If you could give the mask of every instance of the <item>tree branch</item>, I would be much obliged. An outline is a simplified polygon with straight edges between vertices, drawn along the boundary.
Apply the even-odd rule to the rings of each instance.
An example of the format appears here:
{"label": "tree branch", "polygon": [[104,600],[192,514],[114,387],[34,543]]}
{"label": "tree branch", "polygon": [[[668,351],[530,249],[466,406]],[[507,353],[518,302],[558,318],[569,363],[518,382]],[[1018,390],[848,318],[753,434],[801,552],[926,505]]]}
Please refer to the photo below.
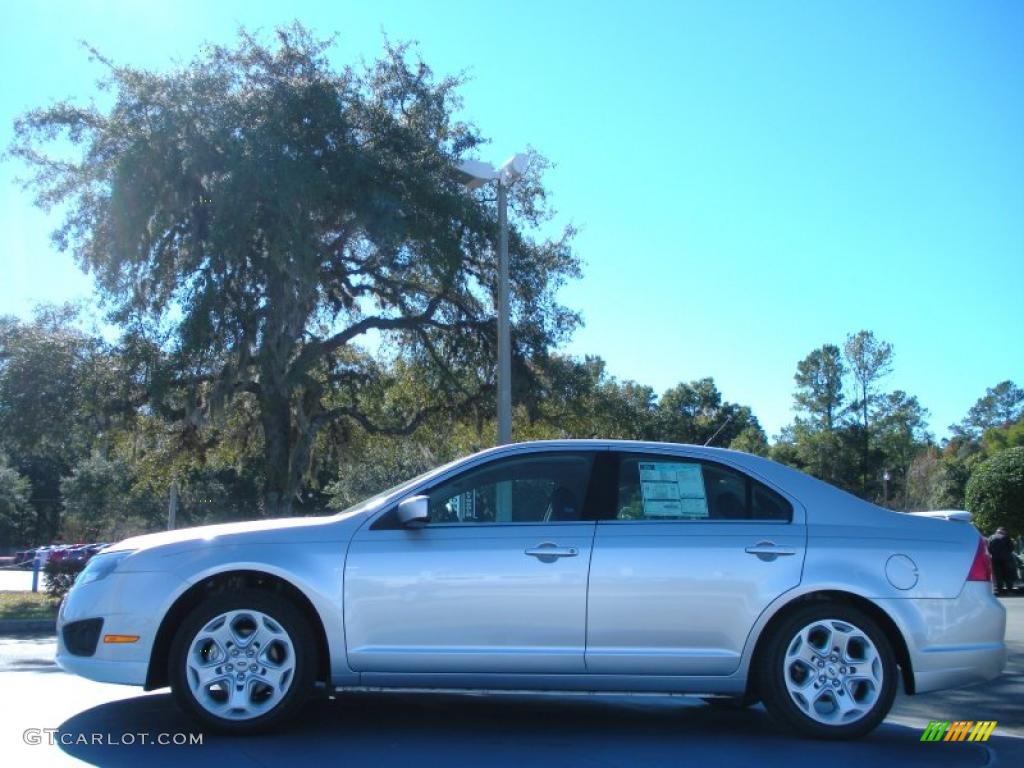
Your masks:
{"label": "tree branch", "polygon": [[308,344],[289,367],[288,377],[292,378],[297,377],[307,372],[317,360],[344,346],[357,337],[371,330],[390,330],[411,329],[432,321],[433,317],[445,297],[443,293],[433,296],[422,313],[412,316],[390,318],[377,316],[365,318],[329,338]]}

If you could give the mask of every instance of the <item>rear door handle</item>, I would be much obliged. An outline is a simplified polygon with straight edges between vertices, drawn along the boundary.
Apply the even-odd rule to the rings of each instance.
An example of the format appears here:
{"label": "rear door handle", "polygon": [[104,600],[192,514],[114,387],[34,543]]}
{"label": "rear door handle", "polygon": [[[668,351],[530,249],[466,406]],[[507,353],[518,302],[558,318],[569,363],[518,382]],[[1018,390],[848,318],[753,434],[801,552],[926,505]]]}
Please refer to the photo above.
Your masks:
{"label": "rear door handle", "polygon": [[561,547],[552,542],[544,542],[535,547],[524,549],[524,554],[535,557],[544,562],[553,562],[559,558],[566,557],[576,557],[579,553],[578,549],[574,547]]}
{"label": "rear door handle", "polygon": [[770,561],[775,559],[780,556],[792,556],[798,552],[795,548],[777,546],[772,541],[762,541],[755,545],[745,548],[745,552],[756,556],[760,559],[766,561]]}

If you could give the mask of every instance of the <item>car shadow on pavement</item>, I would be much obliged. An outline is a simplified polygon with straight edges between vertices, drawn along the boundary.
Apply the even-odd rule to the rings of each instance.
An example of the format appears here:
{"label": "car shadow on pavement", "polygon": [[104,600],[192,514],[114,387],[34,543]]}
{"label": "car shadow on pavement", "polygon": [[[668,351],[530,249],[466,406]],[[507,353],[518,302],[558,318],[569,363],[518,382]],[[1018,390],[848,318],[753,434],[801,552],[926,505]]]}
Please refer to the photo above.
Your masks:
{"label": "car shadow on pavement", "polygon": [[169,694],[148,695],[104,704],[75,715],[61,725],[58,742],[67,754],[95,766],[226,766],[329,765],[376,768],[442,767],[607,766],[763,766],[840,765],[973,766],[1015,762],[1023,740],[994,737],[987,743],[921,743],[921,729],[886,723],[863,740],[843,743],[800,740],[775,725],[761,707],[737,711],[704,705],[698,700],[673,697],[473,695],[439,694],[410,695],[359,693],[311,702],[289,728],[279,733],[242,738],[203,733],[201,745],[156,744],[158,734],[200,734],[198,726],[175,707]]}
{"label": "car shadow on pavement", "polygon": [[997,721],[1002,728],[1011,729],[1018,735],[1024,730],[1024,708],[1018,698],[1024,687],[1024,666],[1015,658],[998,678],[983,684],[925,694],[917,696],[898,695],[891,714],[906,717],[920,718],[925,723],[931,720],[954,720]]}

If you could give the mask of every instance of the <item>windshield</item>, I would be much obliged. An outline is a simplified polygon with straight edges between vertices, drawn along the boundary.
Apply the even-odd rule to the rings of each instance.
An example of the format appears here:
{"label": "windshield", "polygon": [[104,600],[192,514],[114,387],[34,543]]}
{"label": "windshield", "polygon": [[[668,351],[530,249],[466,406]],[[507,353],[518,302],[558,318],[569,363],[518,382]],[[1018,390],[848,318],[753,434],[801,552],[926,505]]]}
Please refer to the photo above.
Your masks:
{"label": "windshield", "polygon": [[374,509],[384,504],[389,498],[400,496],[407,490],[433,475],[441,473],[454,466],[464,459],[460,458],[431,469],[405,481],[380,492],[369,498],[356,503],[338,513],[338,517]]}

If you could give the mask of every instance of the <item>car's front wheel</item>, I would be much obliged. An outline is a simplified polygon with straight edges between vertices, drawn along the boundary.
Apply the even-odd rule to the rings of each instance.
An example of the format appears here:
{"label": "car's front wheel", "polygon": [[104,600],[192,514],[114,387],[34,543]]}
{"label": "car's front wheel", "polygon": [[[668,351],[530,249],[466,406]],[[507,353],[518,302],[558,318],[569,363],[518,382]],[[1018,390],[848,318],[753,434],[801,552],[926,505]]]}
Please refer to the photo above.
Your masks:
{"label": "car's front wheel", "polygon": [[818,738],[840,739],[861,737],[873,729],[884,719],[892,705],[897,687],[897,665],[891,644],[875,620],[856,607],[835,603],[808,606],[793,613],[776,627],[762,656],[760,691],[769,714],[805,735]]}
{"label": "car's front wheel", "polygon": [[192,611],[183,623],[173,642],[169,659],[169,676],[173,695],[180,707],[209,727],[230,733],[249,733],[266,730],[281,724],[297,712],[310,695],[316,670],[316,652],[309,623],[295,607],[277,596],[256,590],[242,590],[211,597]]}

